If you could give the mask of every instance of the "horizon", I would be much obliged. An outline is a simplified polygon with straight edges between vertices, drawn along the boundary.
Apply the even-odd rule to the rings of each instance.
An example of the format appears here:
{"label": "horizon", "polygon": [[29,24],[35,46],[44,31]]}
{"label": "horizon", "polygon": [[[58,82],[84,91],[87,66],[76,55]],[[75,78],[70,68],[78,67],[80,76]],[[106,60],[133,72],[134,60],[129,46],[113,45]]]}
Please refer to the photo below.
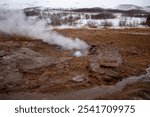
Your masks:
{"label": "horizon", "polygon": [[126,4],[128,4],[140,6],[147,6],[149,5],[150,7],[150,1],[148,0],[128,0],[124,1],[120,0],[114,0],[113,2],[110,0],[104,0],[106,1],[98,0],[93,0],[91,3],[91,0],[81,0],[83,1],[77,0],[59,0],[59,1],[57,0],[57,2],[52,0],[0,0],[0,8],[11,9],[23,8],[32,7],[37,7],[35,6],[43,7],[60,8],[90,8],[95,7],[110,8],[114,8],[119,5]]}

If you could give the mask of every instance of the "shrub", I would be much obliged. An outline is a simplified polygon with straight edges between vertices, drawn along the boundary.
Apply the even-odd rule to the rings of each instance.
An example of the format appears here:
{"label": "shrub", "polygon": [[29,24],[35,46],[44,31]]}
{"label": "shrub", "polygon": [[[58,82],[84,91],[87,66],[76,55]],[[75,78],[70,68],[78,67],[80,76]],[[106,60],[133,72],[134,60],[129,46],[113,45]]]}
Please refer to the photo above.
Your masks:
{"label": "shrub", "polygon": [[88,27],[93,28],[97,28],[97,26],[96,22],[92,21],[88,21],[87,24]]}
{"label": "shrub", "polygon": [[136,21],[132,21],[134,22],[130,22],[127,24],[125,24],[129,27],[137,27],[139,23]]}
{"label": "shrub", "polygon": [[61,16],[58,14],[54,14],[50,16],[51,23],[50,24],[50,25],[57,26],[61,25],[62,23]]}
{"label": "shrub", "polygon": [[25,15],[28,16],[39,16],[40,14],[40,10],[38,9],[34,9],[30,10],[26,9],[27,10],[24,10]]}
{"label": "shrub", "polygon": [[85,18],[88,19],[90,19],[90,15],[86,14],[85,13]]}
{"label": "shrub", "polygon": [[146,25],[150,26],[150,14],[149,14],[146,21]]}
{"label": "shrub", "polygon": [[91,15],[91,19],[114,19],[115,17],[116,16],[112,13],[111,13],[103,12],[105,13],[100,13],[95,15]]}
{"label": "shrub", "polygon": [[101,26],[105,27],[109,27],[113,26],[112,22],[106,20],[102,22],[101,21]]}
{"label": "shrub", "polygon": [[63,15],[61,14],[53,14],[49,17],[51,22],[50,25],[55,26],[59,26],[64,24],[67,25],[65,24],[71,25],[75,25],[77,20],[81,19],[80,18],[79,16],[74,16],[70,15],[63,17]]}
{"label": "shrub", "polygon": [[126,27],[127,25],[127,21],[125,17],[123,20],[122,18],[119,22],[119,26],[122,27]]}

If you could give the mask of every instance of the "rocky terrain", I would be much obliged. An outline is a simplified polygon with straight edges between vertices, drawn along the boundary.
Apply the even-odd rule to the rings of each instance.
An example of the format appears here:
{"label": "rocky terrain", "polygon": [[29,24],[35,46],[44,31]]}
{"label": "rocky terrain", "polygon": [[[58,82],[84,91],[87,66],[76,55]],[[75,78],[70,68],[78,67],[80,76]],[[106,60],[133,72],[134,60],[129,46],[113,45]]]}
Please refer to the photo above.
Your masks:
{"label": "rocky terrain", "polygon": [[92,29],[94,30],[86,29],[54,29],[58,32],[65,36],[74,38],[77,37],[84,41],[88,43],[89,47],[87,55],[77,57],[73,55],[77,50],[66,50],[56,45],[51,45],[38,40],[33,39],[15,34],[0,33],[0,99],[150,99],[150,70],[148,69],[150,64],[150,29],[145,29]]}

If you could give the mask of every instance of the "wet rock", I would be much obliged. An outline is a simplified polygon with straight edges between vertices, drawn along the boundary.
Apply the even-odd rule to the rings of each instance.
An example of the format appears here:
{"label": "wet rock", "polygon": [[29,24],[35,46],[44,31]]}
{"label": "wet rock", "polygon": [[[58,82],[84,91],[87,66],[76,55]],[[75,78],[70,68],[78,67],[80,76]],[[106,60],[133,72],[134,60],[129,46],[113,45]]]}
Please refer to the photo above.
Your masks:
{"label": "wet rock", "polygon": [[128,55],[140,55],[142,53],[138,51],[134,48],[135,49],[129,50],[127,50]]}
{"label": "wet rock", "polygon": [[8,82],[17,83],[21,81],[22,79],[23,78],[21,73],[12,71],[9,71],[7,76],[5,77],[7,77],[6,81]]}
{"label": "wet rock", "polygon": [[109,58],[105,57],[107,58],[103,57],[99,59],[99,65],[102,67],[118,67],[119,65],[119,64],[116,59],[110,58]]}
{"label": "wet rock", "polygon": [[[44,67],[54,64],[56,61],[56,59],[49,57],[38,57],[36,58],[33,59],[35,60],[31,59],[29,60],[31,61],[24,62],[24,64],[22,66],[23,70],[26,71],[27,71],[40,68],[43,67]],[[28,64],[25,64],[26,62]]]}
{"label": "wet rock", "polygon": [[71,79],[73,80],[71,81],[78,82],[84,82],[88,80],[84,75],[77,75]]}
{"label": "wet rock", "polygon": [[7,70],[3,70],[0,74],[1,75],[4,75],[2,76],[1,76],[0,83],[1,85],[8,84],[8,85],[11,84],[17,85],[21,83],[23,79],[23,75],[19,72],[16,72],[11,69],[9,70],[5,69]]}
{"label": "wet rock", "polygon": [[78,82],[83,82],[84,80],[83,76],[75,76],[75,78],[74,76],[72,80]]}
{"label": "wet rock", "polygon": [[97,72],[98,72],[100,67],[98,61],[98,57],[93,55],[94,56],[90,56],[88,60],[89,60],[89,67],[92,71]]}
{"label": "wet rock", "polygon": [[[36,72],[37,73],[39,71],[35,69],[37,69],[43,67],[49,66],[49,65],[57,63],[59,61],[55,57],[45,56],[37,52],[36,52],[29,48],[19,48],[21,49],[17,49],[13,50],[8,54],[2,57],[1,61],[0,74],[1,78],[0,79],[0,90],[3,90],[5,88],[5,90],[10,90],[11,88],[16,89],[17,89],[18,85],[20,85],[23,81],[23,72],[30,72],[35,70]],[[33,89],[39,86],[36,82],[31,82],[30,84],[26,84],[29,89]],[[7,84],[7,86],[5,87],[4,86]]]}
{"label": "wet rock", "polygon": [[100,67],[99,72],[101,74],[102,74],[112,77],[117,77],[118,76],[118,72],[113,70],[113,69],[108,68],[104,68]]}
{"label": "wet rock", "polygon": [[36,82],[38,81],[32,80],[27,80],[22,86],[21,88],[25,90],[27,90],[31,91],[36,90],[39,86],[40,88],[40,84]]}
{"label": "wet rock", "polygon": [[12,69],[8,69],[10,70],[5,69],[7,70],[3,70],[2,73],[0,73],[1,74],[3,75],[0,80],[0,92],[9,92],[20,88],[17,86],[21,84],[23,79],[23,75],[19,72],[12,71],[14,70]]}
{"label": "wet rock", "polygon": [[0,76],[0,80],[4,79],[4,76]]}
{"label": "wet rock", "polygon": [[119,54],[118,50],[114,49],[106,49],[108,50],[104,50],[99,53],[98,58],[98,62],[100,66],[105,67],[117,67],[122,63],[122,59],[120,54]]}
{"label": "wet rock", "polygon": [[48,65],[54,64],[59,61],[58,60],[58,59],[54,57],[46,56],[44,56],[39,53],[32,50],[28,48],[19,48],[21,49],[11,52],[13,53],[7,56],[3,57],[3,61],[4,59],[3,63],[10,64],[14,63],[18,63],[19,65],[22,69],[22,70],[26,72],[31,70],[36,69],[43,67],[50,66]]}
{"label": "wet rock", "polygon": [[52,47],[58,50],[63,50],[63,48],[61,46],[57,45],[53,44],[55,45],[52,45]]}
{"label": "wet rock", "polygon": [[97,51],[97,45],[91,45],[89,48],[89,53],[87,54],[91,55],[92,54],[96,54],[97,53],[96,49]]}
{"label": "wet rock", "polygon": [[148,93],[144,92],[144,97],[148,100],[150,100],[150,93]]}
{"label": "wet rock", "polygon": [[6,55],[6,52],[3,50],[1,50],[0,53],[0,58]]}
{"label": "wet rock", "polygon": [[109,75],[107,76],[115,76],[117,75],[117,71],[114,70],[114,68],[116,68],[120,66],[122,62],[122,60],[121,55],[120,55],[118,50],[115,48],[103,47],[101,47],[97,50],[98,54],[91,55],[90,54],[88,58],[89,62],[89,65],[91,70],[97,73]]}
{"label": "wet rock", "polygon": [[105,75],[104,75],[102,79],[108,82],[112,81],[114,79],[112,77]]}

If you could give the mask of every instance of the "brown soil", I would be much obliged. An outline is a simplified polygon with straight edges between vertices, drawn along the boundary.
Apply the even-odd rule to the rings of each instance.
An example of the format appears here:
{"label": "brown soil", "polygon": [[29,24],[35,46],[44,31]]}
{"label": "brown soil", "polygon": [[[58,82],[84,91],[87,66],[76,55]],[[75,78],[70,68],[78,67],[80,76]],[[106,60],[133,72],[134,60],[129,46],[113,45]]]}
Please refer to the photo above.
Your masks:
{"label": "brown soil", "polygon": [[[88,55],[81,57],[75,57],[71,55],[72,51],[65,50],[58,46],[45,43],[39,40],[35,40],[30,38],[17,35],[12,35],[1,33],[0,38],[0,99],[150,99],[150,87],[147,86],[150,85],[150,80],[142,81],[138,81],[128,85],[128,84],[121,90],[107,95],[101,92],[94,87],[110,87],[114,85],[124,79],[130,76],[139,76],[146,73],[145,70],[150,64],[150,29],[109,29],[101,30],[95,29],[91,30],[85,29],[66,29],[60,30],[56,29],[54,30],[58,32],[65,36],[74,38],[77,37],[87,42],[90,46]],[[144,95],[139,96],[139,92],[144,92]],[[131,89],[135,89],[132,92]]]}

